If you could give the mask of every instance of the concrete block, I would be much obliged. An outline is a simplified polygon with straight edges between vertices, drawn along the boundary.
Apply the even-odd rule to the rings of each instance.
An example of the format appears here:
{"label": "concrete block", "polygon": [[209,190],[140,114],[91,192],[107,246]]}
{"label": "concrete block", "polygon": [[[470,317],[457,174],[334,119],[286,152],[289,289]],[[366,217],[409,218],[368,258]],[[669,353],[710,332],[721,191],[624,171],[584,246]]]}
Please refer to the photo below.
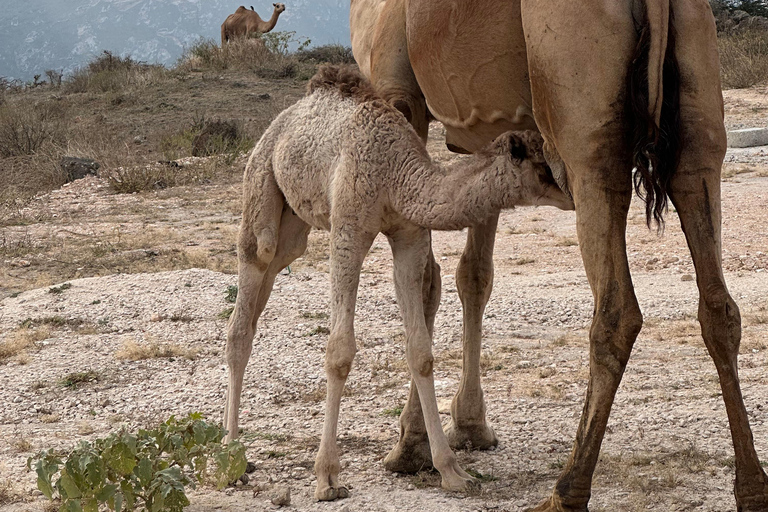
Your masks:
{"label": "concrete block", "polygon": [[737,148],[741,148],[768,145],[768,128],[746,128],[727,132],[727,141],[728,147]]}

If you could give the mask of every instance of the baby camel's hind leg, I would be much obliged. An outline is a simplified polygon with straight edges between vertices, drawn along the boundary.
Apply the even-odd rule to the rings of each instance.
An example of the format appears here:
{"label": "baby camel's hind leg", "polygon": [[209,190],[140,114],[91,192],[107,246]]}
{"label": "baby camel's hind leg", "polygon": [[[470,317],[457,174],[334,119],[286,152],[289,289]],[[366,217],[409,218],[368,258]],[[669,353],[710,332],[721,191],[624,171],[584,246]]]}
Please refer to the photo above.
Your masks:
{"label": "baby camel's hind leg", "polygon": [[250,355],[257,321],[263,310],[271,293],[275,278],[279,272],[305,252],[310,226],[303,222],[282,200],[268,211],[261,211],[259,220],[268,219],[266,225],[256,222],[263,226],[259,231],[266,236],[260,237],[251,225],[243,225],[238,244],[239,267],[238,296],[229,326],[226,350],[226,355],[229,371],[229,378],[224,418],[224,424],[228,431],[227,441],[237,437],[240,399],[245,369]]}

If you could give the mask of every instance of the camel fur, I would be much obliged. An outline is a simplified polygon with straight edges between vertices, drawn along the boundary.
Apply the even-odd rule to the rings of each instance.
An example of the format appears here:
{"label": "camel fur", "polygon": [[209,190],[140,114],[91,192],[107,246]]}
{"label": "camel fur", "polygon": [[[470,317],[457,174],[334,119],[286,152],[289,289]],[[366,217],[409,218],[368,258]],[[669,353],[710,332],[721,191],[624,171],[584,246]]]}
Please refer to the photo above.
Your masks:
{"label": "camel fur", "polygon": [[[706,0],[455,0],[449,8],[428,0],[387,0],[382,9],[367,8],[369,19],[352,18],[351,34],[359,49],[370,47],[368,59],[372,83],[381,97],[410,114],[414,127],[423,130],[429,114],[445,124],[449,148],[474,151],[508,129],[539,129],[543,135],[545,156],[558,182],[571,193],[575,203],[579,244],[595,303],[590,339],[590,370],[587,394],[573,449],[549,498],[535,508],[534,512],[587,512],[591,483],[614,397],[643,321],[630,276],[625,233],[633,186],[646,204],[646,221],[662,227],[668,199],[674,204],[693,259],[700,296],[698,316],[704,341],[718,371],[735,453],[735,499],[739,512],[768,511],[768,478],[758,459],[739,381],[737,362],[741,332],[739,308],[729,293],[722,273],[720,172],[726,148],[716,31],[711,8]],[[468,243],[455,277],[464,309],[464,365],[447,432],[451,446],[491,447],[497,440],[486,420],[479,371],[482,313],[491,291],[494,218],[469,230]],[[386,460],[391,469],[413,468],[428,462],[423,422],[414,390],[401,415],[401,439]]]}
{"label": "camel fur", "polygon": [[282,3],[273,3],[273,12],[269,20],[265,21],[255,12],[251,6],[250,10],[243,6],[239,6],[234,13],[228,16],[221,26],[221,40],[222,48],[230,40],[236,37],[251,37],[260,35],[273,30],[281,13],[285,11],[285,5]]}
{"label": "camel fur", "polygon": [[415,131],[398,111],[375,96],[367,81],[352,67],[326,66],[311,80],[308,95],[276,118],[253,149],[245,171],[243,217],[238,241],[239,291],[228,334],[226,356],[230,372],[224,421],[231,440],[238,433],[238,412],[245,368],[251,351],[256,323],[269,297],[275,275],[304,252],[310,227],[330,230],[331,304],[330,332],[325,359],[327,390],[324,428],[315,467],[318,480],[315,495],[319,501],[347,497],[347,491],[338,481],[340,463],[335,440],[341,395],[356,352],[353,320],[361,265],[377,233],[385,233],[393,251],[395,287],[405,326],[407,363],[420,396],[435,468],[441,472],[443,488],[461,491],[474,484],[474,479],[460,468],[441,427],[434,390],[431,344],[434,312],[429,322],[425,318],[423,290],[436,291],[435,304],[439,302],[439,274],[424,276],[430,245],[430,229],[460,229],[483,221],[501,209],[521,205],[551,205],[568,210],[573,203],[554,183],[541,153],[541,138],[534,132],[504,133],[482,151],[445,168],[432,161]]}

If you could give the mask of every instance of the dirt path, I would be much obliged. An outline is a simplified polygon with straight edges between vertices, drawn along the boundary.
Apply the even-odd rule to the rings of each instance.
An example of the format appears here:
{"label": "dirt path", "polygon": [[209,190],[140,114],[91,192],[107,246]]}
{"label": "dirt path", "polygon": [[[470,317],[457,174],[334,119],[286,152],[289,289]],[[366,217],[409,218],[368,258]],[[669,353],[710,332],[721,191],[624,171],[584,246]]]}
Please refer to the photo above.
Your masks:
{"label": "dirt path", "polygon": [[[391,281],[391,255],[381,236],[366,261],[361,281],[357,328],[358,350],[339,426],[344,481],[351,486],[352,497],[337,503],[313,502],[313,466],[322,423],[325,379],[322,364],[328,312],[327,235],[313,231],[309,252],[278,280],[257,335],[256,347],[246,374],[243,419],[249,459],[257,462],[254,480],[264,491],[248,486],[219,492],[206,488],[193,492],[191,511],[270,510],[269,485],[290,485],[296,510],[396,511],[520,510],[545,498],[569,453],[585,393],[588,353],[585,336],[592,310],[591,296],[579,255],[573,213],[546,208],[525,208],[503,213],[497,239],[495,288],[485,315],[483,372],[489,419],[501,443],[491,452],[460,452],[460,462],[485,476],[482,491],[471,497],[443,492],[436,473],[402,476],[386,473],[380,462],[397,439],[397,411],[408,394],[402,330]],[[32,247],[5,261],[4,295],[15,289],[29,289],[0,303],[0,335],[5,341],[36,334],[41,340],[0,366],[0,483],[22,500],[0,506],[7,511],[42,510],[44,503],[24,465],[27,457],[41,448],[70,446],[79,438],[100,437],[120,426],[147,426],[171,415],[200,410],[213,420],[221,416],[226,371],[223,360],[226,288],[235,283],[233,254],[240,191],[234,183],[174,189],[144,195],[114,196],[96,179],[88,179],[39,199],[38,222],[4,228],[4,235]],[[734,509],[732,450],[715,370],[704,348],[695,321],[697,294],[690,257],[672,212],[663,238],[646,229],[641,206],[633,203],[628,232],[629,257],[638,296],[646,320],[615,403],[596,476],[590,511],[718,511]],[[747,152],[730,152],[723,185],[724,219],[724,265],[729,288],[741,307],[744,330],[739,368],[759,454],[768,458],[768,271],[768,159],[766,147]],[[465,232],[435,234],[435,252],[443,269],[443,297],[436,324],[436,386],[442,410],[446,412],[460,375],[461,312],[453,278],[465,237]],[[135,345],[154,344],[177,349],[177,356],[133,361],[119,356]],[[72,287],[50,294],[45,268],[82,275],[113,274],[68,280]],[[68,374],[91,371],[90,381],[73,390],[60,384]],[[123,264],[126,271],[205,267],[149,273],[114,273]],[[451,158],[434,139],[430,148],[441,159]],[[29,317],[33,329],[18,328]]]}

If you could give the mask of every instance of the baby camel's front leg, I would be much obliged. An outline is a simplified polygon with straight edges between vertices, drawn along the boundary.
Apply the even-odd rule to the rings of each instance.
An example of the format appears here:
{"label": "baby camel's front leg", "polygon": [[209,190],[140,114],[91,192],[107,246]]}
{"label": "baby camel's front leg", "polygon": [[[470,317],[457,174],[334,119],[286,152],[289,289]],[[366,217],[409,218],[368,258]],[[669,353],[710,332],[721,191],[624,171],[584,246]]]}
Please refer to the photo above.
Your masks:
{"label": "baby camel's front leg", "polygon": [[317,480],[315,498],[320,501],[329,501],[348,497],[348,490],[339,483],[340,462],[336,441],[340,402],[346,380],[350,370],[356,350],[354,327],[354,316],[359,277],[363,261],[377,233],[370,234],[356,227],[354,218],[333,221],[331,232],[330,254],[331,264],[331,330],[326,351],[325,364],[327,379],[327,391],[324,424],[320,446],[315,465]]}
{"label": "baby camel's front leg", "polygon": [[440,421],[434,386],[433,367],[432,340],[425,321],[422,296],[422,281],[430,245],[429,230],[415,226],[406,226],[387,235],[393,252],[395,287],[405,326],[406,336],[406,357],[413,381],[417,387],[431,450],[433,465],[441,474],[443,488],[455,491],[463,491],[477,485],[476,481],[459,466],[456,456],[451,449]]}

